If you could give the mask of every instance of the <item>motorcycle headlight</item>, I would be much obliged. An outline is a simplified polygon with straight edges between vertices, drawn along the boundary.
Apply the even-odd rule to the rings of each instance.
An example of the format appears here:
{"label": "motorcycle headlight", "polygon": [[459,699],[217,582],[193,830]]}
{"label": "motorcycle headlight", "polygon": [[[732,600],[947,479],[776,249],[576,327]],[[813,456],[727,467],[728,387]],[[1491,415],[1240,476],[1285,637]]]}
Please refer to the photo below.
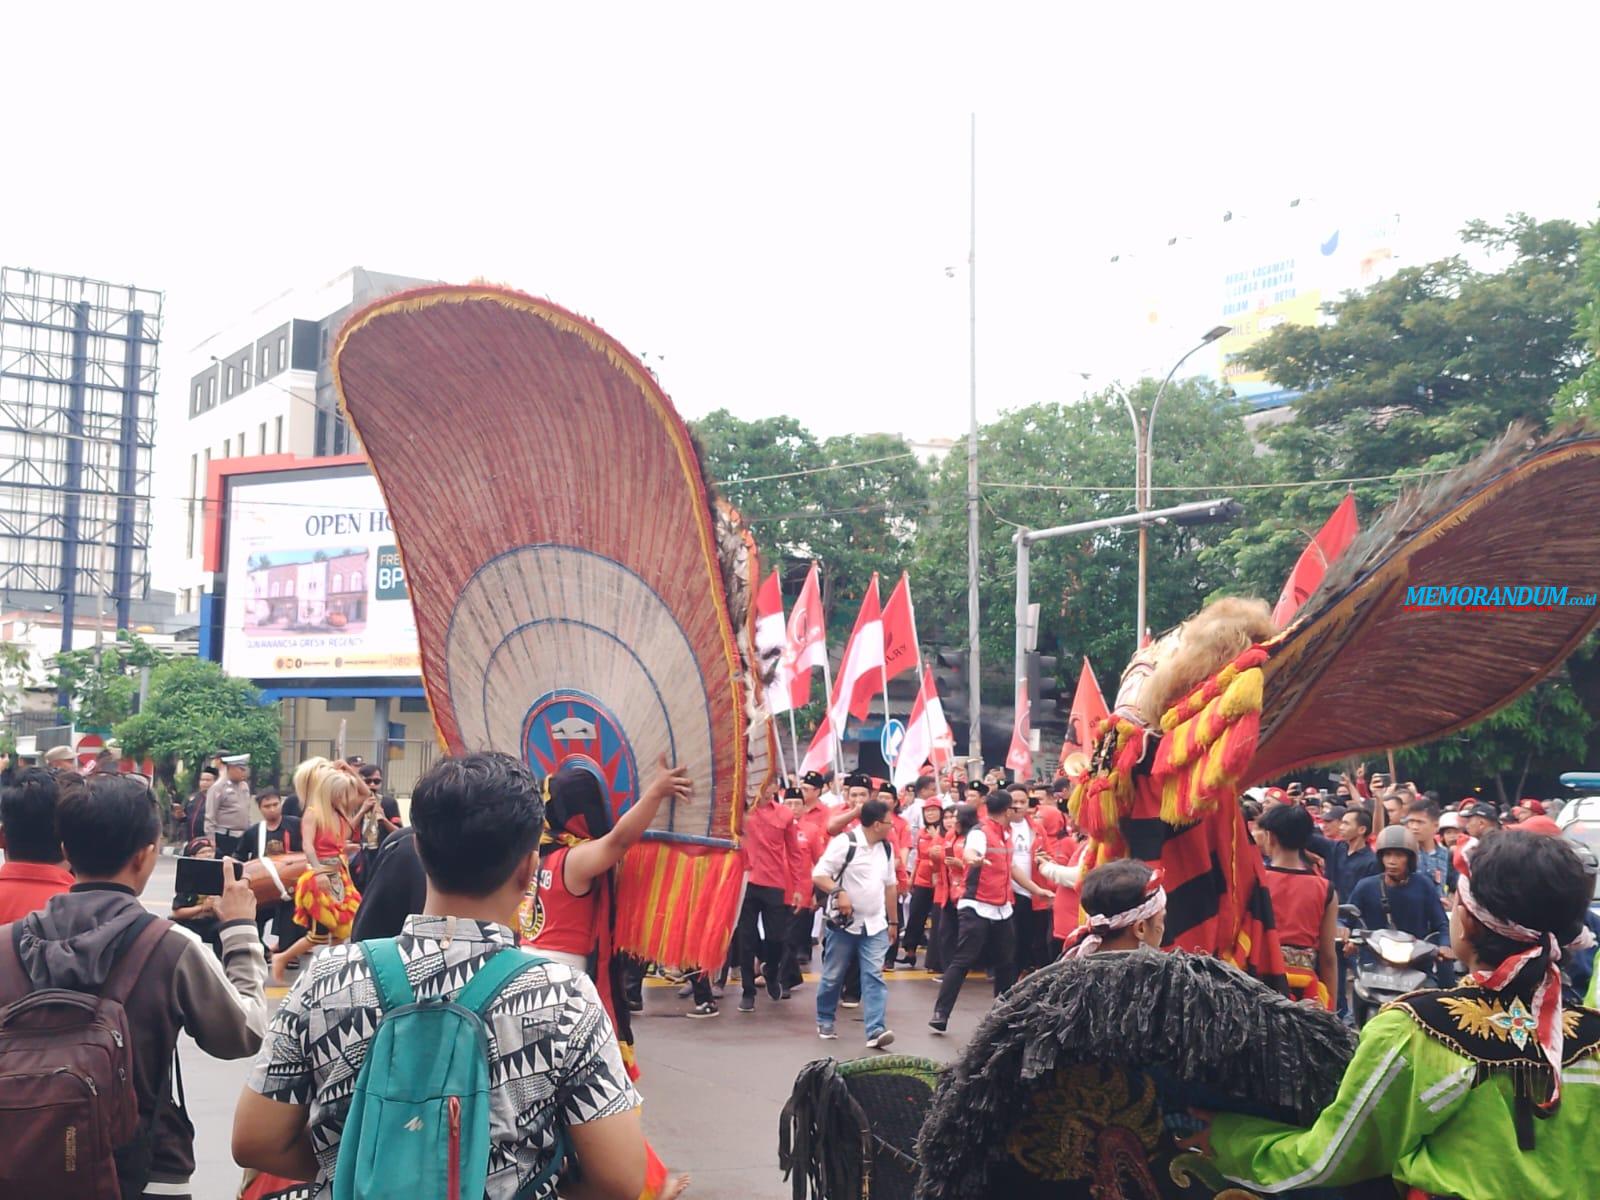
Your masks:
{"label": "motorcycle headlight", "polygon": [[1412,959],[1414,943],[1410,940],[1378,933],[1373,939],[1372,943],[1380,958],[1391,965],[1400,966],[1408,966]]}

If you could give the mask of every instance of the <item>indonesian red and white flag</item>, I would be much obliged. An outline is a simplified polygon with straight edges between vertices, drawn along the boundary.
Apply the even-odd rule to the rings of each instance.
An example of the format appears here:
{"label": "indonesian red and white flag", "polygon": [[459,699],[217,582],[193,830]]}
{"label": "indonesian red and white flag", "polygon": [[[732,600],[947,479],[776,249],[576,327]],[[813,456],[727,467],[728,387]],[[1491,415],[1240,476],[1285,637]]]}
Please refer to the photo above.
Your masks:
{"label": "indonesian red and white flag", "polygon": [[1006,766],[1016,773],[1019,779],[1031,778],[1033,768],[1031,748],[1031,733],[1030,706],[1026,682],[1019,682],[1017,690],[1015,722],[1013,736],[1006,760]]}
{"label": "indonesian red and white flag", "polygon": [[1082,666],[1069,717],[1066,737],[1063,742],[1062,759],[1075,749],[1089,755],[1092,751],[1095,740],[1095,732],[1099,725],[1110,713],[1089,662],[1085,656]]}
{"label": "indonesian red and white flag", "polygon": [[920,689],[912,710],[894,769],[892,782],[897,790],[916,780],[924,763],[930,761],[937,771],[949,764],[954,759],[954,737],[943,712],[932,672],[924,672]]}
{"label": "indonesian red and white flag", "polygon": [[825,665],[827,658],[825,624],[816,564],[813,563],[788,621],[785,654],[781,667],[790,691],[790,708],[798,709],[810,702],[812,669]]}
{"label": "indonesian red and white flag", "polygon": [[792,706],[790,685],[784,662],[787,643],[787,634],[782,607],[781,586],[778,573],[776,568],[762,585],[756,597],[755,645],[758,659],[763,666],[775,662],[775,675],[765,691],[769,710],[774,716],[789,711]]}
{"label": "indonesian red and white flag", "polygon": [[868,715],[872,699],[883,691],[884,646],[882,617],[877,576],[874,572],[865,596],[838,672],[834,679],[834,692],[829,705],[829,720],[837,737],[842,738],[848,718],[853,715],[859,719]]}
{"label": "indonesian red and white flag", "polygon": [[1301,555],[1286,582],[1273,611],[1273,620],[1279,629],[1285,628],[1305,602],[1321,583],[1329,565],[1339,557],[1356,537],[1359,527],[1353,492],[1347,494]]}
{"label": "indonesian red and white flag", "polygon": [[820,724],[800,765],[799,772],[803,775],[811,771],[826,772],[833,764],[835,740],[832,729],[828,721],[824,720]]}
{"label": "indonesian red and white flag", "polygon": [[918,667],[918,645],[913,608],[909,592],[908,576],[904,571],[882,614],[885,676],[888,680]]}

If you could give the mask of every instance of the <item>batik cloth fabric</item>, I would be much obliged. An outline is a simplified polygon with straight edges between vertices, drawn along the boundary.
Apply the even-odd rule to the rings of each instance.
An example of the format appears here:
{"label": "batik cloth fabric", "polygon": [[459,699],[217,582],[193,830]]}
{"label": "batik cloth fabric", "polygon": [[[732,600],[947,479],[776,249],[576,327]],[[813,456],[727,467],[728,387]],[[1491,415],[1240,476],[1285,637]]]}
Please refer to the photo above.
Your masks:
{"label": "batik cloth fabric", "polygon": [[349,940],[361,899],[360,893],[354,886],[348,866],[341,855],[325,860],[323,869],[304,872],[295,885],[293,921],[308,930],[314,942],[331,938],[337,941]]}
{"label": "batik cloth fabric", "polygon": [[[490,1079],[490,1153],[486,1200],[509,1200],[553,1160],[560,1128],[626,1112],[642,1104],[623,1067],[615,1036],[590,979],[567,966],[552,962],[525,971],[505,986],[488,1009]],[[309,1105],[310,1134],[320,1169],[311,1200],[328,1200],[341,1135],[356,1080],[378,1022],[380,1007],[369,965],[358,944],[333,945],[313,958],[274,1017],[247,1084],[256,1092],[283,1103]],[[454,998],[491,954],[516,944],[516,932],[505,926],[462,919],[412,915],[396,941],[417,999]],[[555,1196],[557,1182],[552,1178],[531,1200]]]}
{"label": "batik cloth fabric", "polygon": [[1592,1132],[1600,1118],[1600,1015],[1576,1007],[1565,1010],[1569,1035],[1560,1107],[1547,1118],[1533,1121],[1532,1149],[1520,1149],[1515,1117],[1520,1084],[1516,1060],[1527,1057],[1533,1019],[1523,1003],[1467,986],[1446,991],[1419,993],[1385,1009],[1362,1030],[1356,1054],[1344,1074],[1337,1097],[1308,1129],[1258,1118],[1218,1113],[1211,1124],[1211,1139],[1220,1171],[1250,1188],[1273,1194],[1298,1188],[1334,1188],[1389,1174],[1399,1183],[1426,1194],[1488,1200],[1498,1197],[1538,1200],[1600,1195],[1600,1161],[1592,1152]]}

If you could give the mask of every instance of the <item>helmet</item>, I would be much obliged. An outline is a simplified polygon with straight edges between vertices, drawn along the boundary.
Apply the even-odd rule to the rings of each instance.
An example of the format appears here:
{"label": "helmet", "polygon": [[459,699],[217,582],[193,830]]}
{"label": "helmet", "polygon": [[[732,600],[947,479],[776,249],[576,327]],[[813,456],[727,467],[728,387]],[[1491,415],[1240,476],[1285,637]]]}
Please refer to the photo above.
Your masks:
{"label": "helmet", "polygon": [[1418,860],[1418,846],[1415,838],[1405,826],[1391,825],[1385,827],[1378,835],[1374,848],[1375,852],[1380,859],[1384,851],[1402,850],[1410,855],[1412,869],[1416,868]]}

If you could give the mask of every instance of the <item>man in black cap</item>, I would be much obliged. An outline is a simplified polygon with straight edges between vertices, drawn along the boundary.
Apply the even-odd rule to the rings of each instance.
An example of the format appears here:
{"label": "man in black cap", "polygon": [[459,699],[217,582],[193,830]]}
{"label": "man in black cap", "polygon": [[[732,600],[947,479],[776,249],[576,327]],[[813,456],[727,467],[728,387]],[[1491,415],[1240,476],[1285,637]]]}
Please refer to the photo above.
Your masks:
{"label": "man in black cap", "polygon": [[802,849],[806,870],[804,876],[795,880],[792,902],[796,911],[793,919],[789,922],[780,975],[780,997],[786,998],[789,991],[803,983],[802,965],[810,962],[812,957],[815,902],[810,874],[832,839],[856,819],[853,809],[829,807],[822,799],[827,780],[823,772],[811,771],[802,776],[799,788],[787,790],[785,800],[798,799],[796,835]]}
{"label": "man in black cap", "polygon": [[1475,839],[1480,839],[1500,831],[1501,825],[1499,812],[1492,804],[1479,800],[1461,809],[1463,825],[1469,836]]}

